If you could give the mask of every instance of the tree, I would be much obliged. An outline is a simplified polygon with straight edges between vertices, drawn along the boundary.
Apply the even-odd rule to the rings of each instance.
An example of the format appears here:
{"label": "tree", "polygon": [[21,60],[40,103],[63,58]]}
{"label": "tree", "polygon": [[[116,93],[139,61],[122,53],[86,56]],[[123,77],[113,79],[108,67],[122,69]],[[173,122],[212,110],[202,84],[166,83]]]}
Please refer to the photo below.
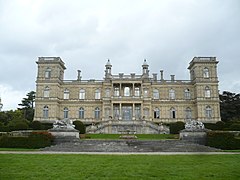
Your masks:
{"label": "tree", "polygon": [[24,118],[30,121],[32,121],[34,116],[34,111],[35,97],[36,93],[33,91],[29,92],[26,96],[27,96],[27,98],[23,98],[22,103],[18,104],[18,105],[23,107],[21,108],[17,108],[20,110],[24,113]]}
{"label": "tree", "polygon": [[222,121],[229,122],[227,121],[236,120],[240,120],[240,94],[238,94],[226,91],[223,91],[223,93],[219,95],[220,99],[220,105],[221,115]]}

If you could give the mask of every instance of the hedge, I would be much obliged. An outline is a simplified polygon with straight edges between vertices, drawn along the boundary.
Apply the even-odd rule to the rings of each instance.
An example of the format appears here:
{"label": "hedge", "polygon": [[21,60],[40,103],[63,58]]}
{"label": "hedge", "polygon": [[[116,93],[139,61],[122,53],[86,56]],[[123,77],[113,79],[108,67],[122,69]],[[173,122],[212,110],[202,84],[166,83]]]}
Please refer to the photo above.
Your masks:
{"label": "hedge", "polygon": [[73,124],[75,125],[75,129],[79,130],[80,135],[81,134],[85,134],[86,132],[86,128],[84,124],[80,121],[74,121]]}
{"label": "hedge", "polygon": [[182,130],[185,128],[185,123],[180,121],[179,122],[173,123],[172,123],[168,126],[170,126],[170,134],[177,134]]}
{"label": "hedge", "polygon": [[225,150],[235,150],[240,149],[240,139],[236,139],[234,135],[235,134],[233,134],[229,132],[223,132],[211,131],[207,133],[207,146],[209,146]]}
{"label": "hedge", "polygon": [[32,134],[28,137],[21,137],[5,136],[5,135],[0,137],[0,147],[3,148],[27,148],[34,149],[46,147],[51,145],[53,141],[53,137],[50,133],[46,132],[32,132]]}

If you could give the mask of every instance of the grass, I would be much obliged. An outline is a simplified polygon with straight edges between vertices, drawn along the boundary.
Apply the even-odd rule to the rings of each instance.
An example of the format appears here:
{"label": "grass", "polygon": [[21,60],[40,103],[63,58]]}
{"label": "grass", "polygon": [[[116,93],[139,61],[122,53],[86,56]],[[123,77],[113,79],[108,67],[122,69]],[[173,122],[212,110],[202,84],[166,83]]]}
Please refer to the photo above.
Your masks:
{"label": "grass", "polygon": [[[136,136],[137,136],[139,140],[153,140],[170,139],[178,139],[178,135],[170,134],[136,134]],[[89,139],[119,139],[120,135],[121,134],[86,134],[86,138]]]}
{"label": "grass", "polygon": [[11,179],[95,179],[135,179],[139,180],[144,179],[199,179],[203,180],[206,179],[232,179],[230,180],[240,179],[239,169],[240,155],[173,155],[169,156],[149,155],[62,155],[58,154],[52,155],[41,154],[35,155],[27,154],[29,155],[19,154],[0,154],[0,180]]}

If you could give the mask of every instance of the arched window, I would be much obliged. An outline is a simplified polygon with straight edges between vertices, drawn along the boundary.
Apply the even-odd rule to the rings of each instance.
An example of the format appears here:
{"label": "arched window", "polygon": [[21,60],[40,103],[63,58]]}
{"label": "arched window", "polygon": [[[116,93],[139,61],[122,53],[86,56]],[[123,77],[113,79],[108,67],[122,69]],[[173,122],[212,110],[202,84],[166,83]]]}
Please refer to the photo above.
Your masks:
{"label": "arched window", "polygon": [[124,96],[130,96],[130,87],[125,87],[124,90]]}
{"label": "arched window", "polygon": [[95,110],[94,114],[95,118],[96,119],[100,119],[100,111],[99,107],[96,107]]}
{"label": "arched window", "polygon": [[68,118],[68,113],[69,111],[67,107],[65,107],[63,111],[64,113],[64,119]]}
{"label": "arched window", "polygon": [[170,118],[175,119],[176,117],[176,112],[175,108],[172,107],[170,110]]}
{"label": "arched window", "polygon": [[209,69],[205,67],[203,70],[203,77],[205,78],[209,78]]}
{"label": "arched window", "polygon": [[206,86],[205,89],[205,96],[206,98],[210,98],[211,96],[211,92],[209,86]]}
{"label": "arched window", "polygon": [[190,90],[189,89],[185,89],[184,92],[184,96],[186,100],[192,99],[191,98]]}
{"label": "arched window", "polygon": [[170,100],[174,100],[175,98],[175,90],[171,89],[169,91],[169,98]]}
{"label": "arched window", "polygon": [[43,92],[45,98],[49,97],[50,95],[50,89],[47,85],[44,90],[44,94]]}
{"label": "arched window", "polygon": [[211,118],[212,116],[212,108],[210,106],[206,106],[205,112],[206,118]]}
{"label": "arched window", "polygon": [[160,112],[159,108],[155,108],[154,111],[154,118],[157,119],[155,118],[159,119],[160,117]]}
{"label": "arched window", "polygon": [[186,119],[191,119],[192,117],[192,113],[191,108],[187,107],[185,111]]}
{"label": "arched window", "polygon": [[49,113],[48,106],[44,106],[43,111],[43,118],[47,119],[49,117]]}
{"label": "arched window", "polygon": [[100,99],[101,98],[101,94],[99,89],[96,89],[95,92],[95,99]]}
{"label": "arched window", "polygon": [[45,78],[47,79],[51,78],[51,69],[48,67],[45,71]]}
{"label": "arched window", "polygon": [[159,91],[156,89],[154,89],[153,92],[153,99],[159,99]]}
{"label": "arched window", "polygon": [[85,108],[81,107],[79,109],[79,119],[84,119],[84,109]]}
{"label": "arched window", "polygon": [[70,93],[68,89],[65,89],[64,92],[64,99],[69,99],[69,93]]}
{"label": "arched window", "polygon": [[79,99],[81,99],[81,100],[85,99],[85,90],[84,89],[80,89],[79,94]]}

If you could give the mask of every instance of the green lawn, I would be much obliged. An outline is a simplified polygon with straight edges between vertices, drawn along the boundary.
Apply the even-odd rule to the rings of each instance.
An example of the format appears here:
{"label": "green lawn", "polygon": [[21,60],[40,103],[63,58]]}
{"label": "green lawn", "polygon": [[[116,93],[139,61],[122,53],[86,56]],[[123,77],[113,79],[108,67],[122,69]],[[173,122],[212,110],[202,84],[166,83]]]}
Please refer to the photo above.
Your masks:
{"label": "green lawn", "polygon": [[[168,139],[178,139],[178,135],[170,134],[136,134],[136,136],[137,136],[139,140],[151,140]],[[121,134],[86,134],[86,138],[93,139],[119,139],[120,135]]]}
{"label": "green lawn", "polygon": [[58,155],[16,154],[0,154],[0,180],[11,179],[72,179],[137,179],[135,180],[144,179],[195,179],[210,179],[224,179],[229,180],[240,179],[240,168],[239,164],[240,160],[240,155],[161,155],[62,155],[58,154]]}

